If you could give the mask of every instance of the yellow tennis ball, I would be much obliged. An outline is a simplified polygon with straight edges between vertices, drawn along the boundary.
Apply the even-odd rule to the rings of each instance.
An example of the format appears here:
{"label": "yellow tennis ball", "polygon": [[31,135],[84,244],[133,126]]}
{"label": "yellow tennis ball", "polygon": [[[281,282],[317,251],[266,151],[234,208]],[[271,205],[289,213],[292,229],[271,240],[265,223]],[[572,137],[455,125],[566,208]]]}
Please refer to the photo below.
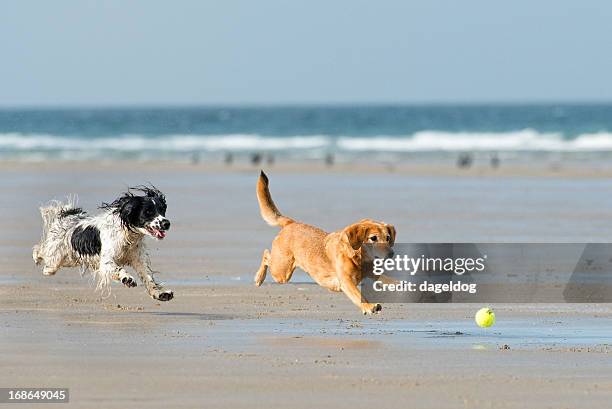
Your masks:
{"label": "yellow tennis ball", "polygon": [[484,307],[477,311],[475,315],[475,321],[477,325],[484,328],[489,327],[495,324],[495,314],[489,307]]}

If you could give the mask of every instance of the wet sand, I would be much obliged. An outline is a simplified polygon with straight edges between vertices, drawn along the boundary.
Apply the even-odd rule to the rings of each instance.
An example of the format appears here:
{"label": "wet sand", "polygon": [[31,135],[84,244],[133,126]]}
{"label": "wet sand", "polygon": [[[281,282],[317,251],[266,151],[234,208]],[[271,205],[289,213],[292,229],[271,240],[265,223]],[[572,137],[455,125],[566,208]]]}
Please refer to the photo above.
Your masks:
{"label": "wet sand", "polygon": [[[4,387],[70,387],[71,407],[87,408],[302,407],[538,408],[542,407],[607,408],[612,397],[612,307],[606,304],[495,305],[498,324],[487,331],[474,326],[472,317],[478,306],[467,304],[385,304],[381,316],[363,317],[344,295],[331,293],[311,283],[303,273],[297,273],[291,284],[281,286],[268,281],[259,289],[251,281],[262,250],[268,246],[276,231],[259,219],[254,193],[257,169],[226,170],[182,165],[57,164],[1,166],[0,199],[8,216],[0,233],[0,344],[1,358],[0,384]],[[435,241],[546,242],[611,241],[612,232],[612,184],[604,177],[577,175],[550,178],[546,175],[419,175],[349,170],[300,172],[280,166],[269,170],[272,194],[283,213],[332,230],[366,216],[393,222],[398,229],[398,241],[415,242]],[[111,200],[126,186],[151,181],[167,193],[172,230],[164,242],[151,242],[153,263],[177,295],[170,303],[154,303],[140,287],[130,289],[114,286],[111,298],[99,299],[89,282],[74,270],[62,270],[54,277],[43,277],[30,260],[30,248],[40,235],[39,203],[78,192],[81,205],[92,212],[101,201]]]}

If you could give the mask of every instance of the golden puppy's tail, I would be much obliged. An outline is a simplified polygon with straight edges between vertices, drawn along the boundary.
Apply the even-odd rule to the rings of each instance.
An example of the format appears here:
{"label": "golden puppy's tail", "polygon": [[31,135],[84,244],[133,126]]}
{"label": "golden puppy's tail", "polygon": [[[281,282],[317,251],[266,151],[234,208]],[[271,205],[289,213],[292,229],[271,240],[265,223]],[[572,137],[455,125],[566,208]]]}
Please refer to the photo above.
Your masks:
{"label": "golden puppy's tail", "polygon": [[261,217],[271,226],[279,226],[283,227],[294,222],[294,220],[285,216],[283,216],[277,208],[272,199],[268,188],[269,182],[268,178],[262,170],[257,183],[257,197],[259,204]]}

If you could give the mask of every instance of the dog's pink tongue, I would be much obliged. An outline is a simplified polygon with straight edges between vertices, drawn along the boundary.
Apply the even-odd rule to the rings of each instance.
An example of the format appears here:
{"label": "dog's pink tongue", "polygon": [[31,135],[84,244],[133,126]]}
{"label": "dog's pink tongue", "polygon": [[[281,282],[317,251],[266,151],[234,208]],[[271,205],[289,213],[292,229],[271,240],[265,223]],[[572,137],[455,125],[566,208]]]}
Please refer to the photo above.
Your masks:
{"label": "dog's pink tongue", "polygon": [[165,237],[166,233],[164,231],[158,230],[157,233],[158,238],[163,239]]}

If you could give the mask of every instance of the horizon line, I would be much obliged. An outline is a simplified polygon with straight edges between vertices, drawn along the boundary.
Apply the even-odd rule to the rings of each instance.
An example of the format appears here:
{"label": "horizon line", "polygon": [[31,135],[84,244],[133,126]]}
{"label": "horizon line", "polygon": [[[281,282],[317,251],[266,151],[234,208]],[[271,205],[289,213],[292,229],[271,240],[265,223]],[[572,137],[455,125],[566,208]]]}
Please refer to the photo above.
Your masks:
{"label": "horizon line", "polygon": [[265,108],[321,108],[382,107],[483,107],[487,106],[498,107],[537,106],[575,106],[612,105],[612,99],[596,99],[584,100],[580,99],[572,100],[568,99],[550,100],[527,100],[523,101],[517,100],[448,101],[379,101],[365,102],[361,101],[353,102],[251,102],[185,103],[106,103],[54,104],[18,104],[12,105],[0,104],[0,110],[67,110],[88,109],[92,110],[121,109],[202,109],[218,108],[235,109],[244,108],[248,109]]}

